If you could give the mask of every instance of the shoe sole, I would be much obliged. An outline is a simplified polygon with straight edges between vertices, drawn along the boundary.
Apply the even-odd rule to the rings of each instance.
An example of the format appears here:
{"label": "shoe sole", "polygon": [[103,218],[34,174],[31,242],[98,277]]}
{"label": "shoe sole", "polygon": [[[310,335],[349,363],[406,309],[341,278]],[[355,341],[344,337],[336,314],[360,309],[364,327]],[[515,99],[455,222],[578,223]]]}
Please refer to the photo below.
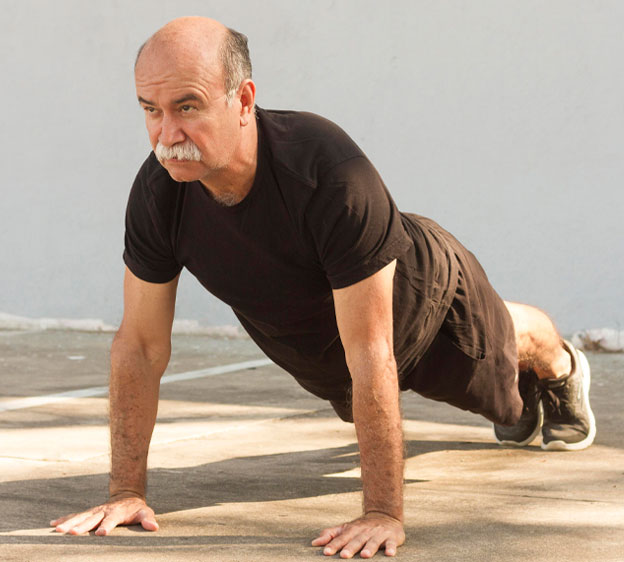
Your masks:
{"label": "shoe sole", "polygon": [[541,448],[546,451],[575,451],[584,449],[590,446],[594,441],[596,433],[596,426],[595,417],[591,408],[589,400],[589,393],[591,382],[591,372],[589,364],[583,352],[576,349],[581,365],[580,365],[583,376],[583,397],[587,408],[590,425],[588,436],[581,441],[574,443],[570,443],[560,440],[555,440],[548,443],[541,442]]}
{"label": "shoe sole", "polygon": [[544,418],[543,407],[540,401],[538,407],[538,420],[535,428],[532,434],[526,439],[522,441],[504,440],[499,440],[494,429],[494,435],[495,439],[499,445],[503,446],[516,447],[522,447],[526,446],[532,442],[540,433]]}

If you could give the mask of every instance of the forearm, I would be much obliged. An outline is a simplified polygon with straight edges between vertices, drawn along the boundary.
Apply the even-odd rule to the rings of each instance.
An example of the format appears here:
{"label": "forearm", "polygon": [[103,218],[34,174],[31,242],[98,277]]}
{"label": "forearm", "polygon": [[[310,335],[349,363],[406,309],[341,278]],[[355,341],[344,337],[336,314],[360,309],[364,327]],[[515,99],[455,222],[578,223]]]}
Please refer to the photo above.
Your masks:
{"label": "forearm", "polygon": [[381,361],[358,361],[356,365],[350,367],[353,377],[353,412],[361,459],[361,467],[364,501],[364,513],[379,512],[403,521],[403,440],[396,366],[393,356]]}
{"label": "forearm", "polygon": [[157,413],[160,378],[170,357],[167,348],[159,354],[150,355],[141,347],[118,335],[111,350],[110,405],[111,457],[110,497],[134,496],[145,497],[146,489],[146,475],[148,451]]}

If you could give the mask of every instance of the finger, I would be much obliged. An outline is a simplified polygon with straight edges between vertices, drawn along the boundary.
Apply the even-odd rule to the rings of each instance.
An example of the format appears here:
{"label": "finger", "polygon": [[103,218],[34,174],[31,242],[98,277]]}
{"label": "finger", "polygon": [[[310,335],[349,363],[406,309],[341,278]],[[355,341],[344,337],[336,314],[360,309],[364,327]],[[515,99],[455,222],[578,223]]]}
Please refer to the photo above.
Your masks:
{"label": "finger", "polygon": [[118,516],[117,512],[113,512],[105,517],[104,518],[95,532],[96,536],[106,536],[116,527],[123,521],[123,518]]}
{"label": "finger", "polygon": [[139,521],[141,525],[145,530],[152,531],[156,531],[160,528],[156,520],[154,512],[150,509],[144,509],[139,512]]}
{"label": "finger", "polygon": [[93,515],[93,511],[87,511],[62,518],[63,520],[61,524],[56,525],[56,532],[67,533],[71,529]]}
{"label": "finger", "polygon": [[371,537],[366,543],[359,554],[363,558],[372,558],[376,554],[379,549],[380,545],[383,543],[383,539],[380,539],[376,537]]}
{"label": "finger", "polygon": [[85,533],[96,527],[104,517],[104,513],[100,511],[95,513],[86,519],[81,523],[69,529],[69,533],[73,535],[77,535]]}
{"label": "finger", "polygon": [[141,524],[146,530],[158,530],[158,524],[156,521],[154,511],[150,508],[145,506],[129,516],[123,523],[129,525]]}
{"label": "finger", "polygon": [[349,559],[359,552],[366,543],[367,541],[367,537],[362,535],[357,535],[349,541],[340,551],[340,557],[345,559]]}
{"label": "finger", "polygon": [[352,540],[356,533],[352,528],[346,527],[341,534],[337,536],[330,542],[326,545],[323,551],[323,555],[333,555],[344,547]]}
{"label": "finger", "polygon": [[395,556],[396,554],[397,549],[397,545],[396,541],[389,539],[386,541],[385,548],[385,555],[388,556]]}
{"label": "finger", "polygon": [[335,537],[339,535],[343,528],[343,525],[337,527],[327,528],[321,531],[320,535],[311,542],[312,546],[321,546],[326,544],[330,541]]}

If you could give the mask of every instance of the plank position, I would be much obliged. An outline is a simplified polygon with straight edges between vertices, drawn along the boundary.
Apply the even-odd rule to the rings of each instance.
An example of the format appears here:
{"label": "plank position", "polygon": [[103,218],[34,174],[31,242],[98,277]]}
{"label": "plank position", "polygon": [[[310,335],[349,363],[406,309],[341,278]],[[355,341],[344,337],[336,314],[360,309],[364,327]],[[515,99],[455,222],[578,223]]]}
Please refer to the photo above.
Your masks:
{"label": "plank position", "polygon": [[405,540],[403,525],[403,450],[399,390],[410,390],[483,415],[494,423],[495,438],[503,445],[525,446],[541,432],[544,450],[577,450],[593,443],[596,424],[588,400],[590,369],[583,354],[561,338],[546,314],[533,307],[501,301],[474,256],[437,223],[420,216],[399,212],[374,167],[352,140],[335,124],[310,113],[262,110],[256,104],[246,37],[207,18],[179,18],[159,30],[140,48],[135,67],[136,88],[153,151],[140,169],[130,193],[126,219],[124,317],[111,349],[110,412],[112,455],[109,502],[51,522],[58,532],[109,534],[117,525],[140,524],[149,531],[159,527],[145,497],[148,448],[157,413],[159,381],[169,361],[176,289],[181,269],[185,267],[212,293],[231,306],[244,328],[269,358],[293,375],[302,387],[331,404],[341,419],[355,424],[361,459],[363,514],[355,520],[323,530],[311,545],[322,546],[324,555],[372,557],[381,548],[391,557]]}

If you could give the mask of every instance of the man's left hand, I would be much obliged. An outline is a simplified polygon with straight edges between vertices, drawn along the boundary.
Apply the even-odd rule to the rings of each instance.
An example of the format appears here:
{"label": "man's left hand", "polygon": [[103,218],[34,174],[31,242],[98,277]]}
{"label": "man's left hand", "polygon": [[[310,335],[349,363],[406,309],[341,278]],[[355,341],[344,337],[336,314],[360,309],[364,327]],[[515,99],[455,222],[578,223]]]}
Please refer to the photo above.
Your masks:
{"label": "man's left hand", "polygon": [[325,546],[322,553],[327,556],[332,556],[339,551],[341,558],[351,558],[360,551],[361,558],[372,558],[381,547],[385,547],[385,556],[394,556],[398,547],[404,543],[405,537],[402,523],[393,517],[377,512],[371,512],[357,519],[339,526],[324,529],[317,538],[312,541],[312,546]]}

